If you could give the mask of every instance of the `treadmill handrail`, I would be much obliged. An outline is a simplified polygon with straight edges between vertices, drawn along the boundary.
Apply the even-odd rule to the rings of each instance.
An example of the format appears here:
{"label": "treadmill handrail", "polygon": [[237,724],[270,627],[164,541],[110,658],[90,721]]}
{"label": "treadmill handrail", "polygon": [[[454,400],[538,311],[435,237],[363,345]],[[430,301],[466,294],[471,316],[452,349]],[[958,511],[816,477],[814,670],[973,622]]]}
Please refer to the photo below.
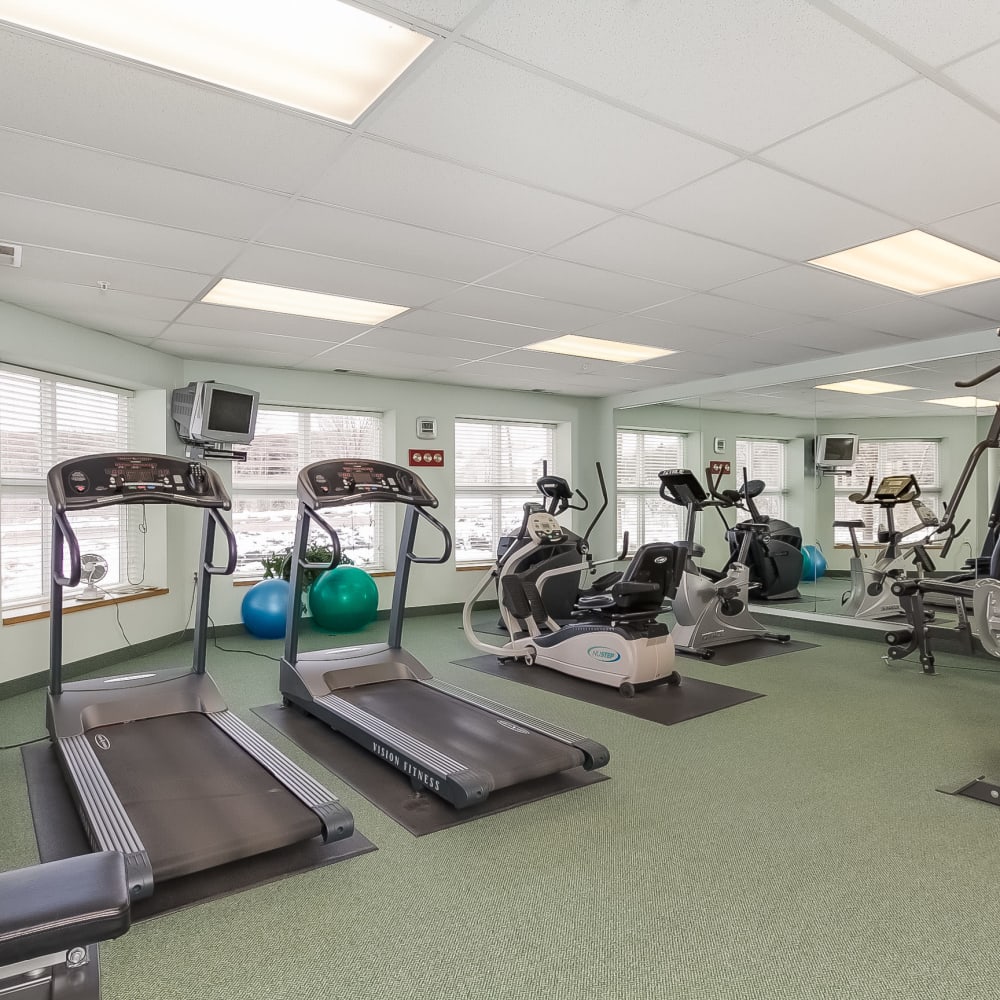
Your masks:
{"label": "treadmill handrail", "polygon": [[[303,516],[320,527],[329,537],[331,545],[331,559],[327,562],[310,562],[303,558],[298,559],[299,568],[303,569],[324,571],[335,568],[340,564],[343,554],[338,532],[314,509],[302,504],[301,511]],[[308,538],[308,528],[306,534]]]}
{"label": "treadmill handrail", "polygon": [[204,565],[206,573],[214,575],[233,575],[238,559],[238,552],[236,536],[227,521],[222,517],[218,508],[206,508],[207,512],[221,529],[227,542],[227,563],[223,566],[215,565],[210,555]]}
{"label": "treadmill handrail", "polygon": [[[79,585],[82,571],[80,547],[78,538],[70,523],[65,511],[53,511],[53,529],[52,570],[53,579],[61,586],[71,588]],[[63,573],[63,542],[65,542],[69,553],[70,567],[68,575]]]}
{"label": "treadmill handrail", "polygon": [[417,556],[411,551],[407,553],[408,562],[423,564],[444,564],[451,558],[453,542],[451,534],[445,525],[433,516],[429,514],[425,508],[415,507],[417,515],[426,520],[441,534],[444,540],[444,551],[440,557],[424,556]]}

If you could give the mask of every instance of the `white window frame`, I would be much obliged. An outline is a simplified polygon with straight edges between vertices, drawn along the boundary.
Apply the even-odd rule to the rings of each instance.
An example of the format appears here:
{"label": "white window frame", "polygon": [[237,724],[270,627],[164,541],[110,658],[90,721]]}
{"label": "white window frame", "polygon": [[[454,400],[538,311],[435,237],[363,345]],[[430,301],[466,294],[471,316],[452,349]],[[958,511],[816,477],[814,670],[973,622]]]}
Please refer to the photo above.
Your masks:
{"label": "white window frame", "polygon": [[[47,500],[47,473],[53,465],[78,455],[129,450],[132,434],[131,424],[133,391],[116,386],[76,379],[38,370],[0,365],[0,601],[3,611],[49,603],[51,574],[51,510]],[[143,569],[138,529],[142,517],[121,505],[71,515],[71,523],[79,535],[83,554],[104,549],[118,554],[109,560],[108,574],[96,585],[111,592],[141,579]],[[4,545],[3,536],[13,531],[10,502],[25,501],[38,505],[39,517],[31,529],[39,532],[35,558],[29,557],[30,572],[40,582],[41,590],[10,595],[7,582],[20,571],[6,564],[14,544]],[[58,400],[60,394],[82,390],[112,398],[114,410],[108,423],[95,422],[87,446],[71,447],[74,435],[86,437],[85,415],[77,409],[82,404],[71,400],[61,409]],[[17,432],[30,434],[38,439],[37,472],[15,471],[12,438]],[[37,420],[30,420],[23,392],[32,395],[37,390]],[[69,599],[84,588],[65,591]]]}
{"label": "white window frame", "polygon": [[[232,488],[233,510],[233,526],[238,542],[244,533],[239,508],[242,501],[274,500],[291,512],[287,533],[271,531],[277,535],[260,555],[265,555],[293,546],[297,505],[296,481],[300,469],[313,462],[328,458],[382,458],[385,445],[385,414],[381,411],[304,406],[298,407],[262,404],[258,408],[258,438],[262,423],[271,414],[284,414],[295,418],[297,426],[290,478],[276,477],[272,484],[267,477],[255,479],[249,475],[251,462],[234,464]],[[376,421],[376,454],[325,454],[321,442],[314,442],[309,422],[312,416],[331,417],[361,417]],[[373,561],[366,561],[358,555],[358,549],[344,533],[340,539],[344,553],[367,571],[373,572],[386,570],[386,537],[391,528],[391,520],[387,516],[385,503],[344,507],[343,511],[368,523],[372,529]],[[234,578],[240,580],[259,579],[263,572],[259,559],[248,560],[249,553],[258,554],[244,542],[238,545],[240,555]],[[310,532],[310,544],[326,544],[326,534],[315,529]],[[327,510],[324,516],[336,530],[340,507],[335,511]],[[248,446],[248,455],[252,457],[254,445]]]}
{"label": "white window frame", "polygon": [[[636,503],[636,526],[630,529],[629,547],[632,552],[646,542],[671,542],[683,538],[686,515],[685,510],[662,499],[659,494],[660,482],[657,474],[665,467],[662,463],[649,464],[643,459],[647,452],[647,439],[654,437],[676,440],[678,455],[676,468],[685,468],[688,433],[680,431],[664,429],[629,427],[617,427],[615,439],[616,449],[616,537],[621,540],[626,527],[624,523],[624,506],[626,500],[633,499]],[[674,538],[646,538],[647,504],[651,502],[660,505],[676,516],[677,526]],[[621,455],[623,434],[638,435],[639,475],[640,482],[623,483]]]}
{"label": "white window frame", "polygon": [[[748,480],[760,479],[764,481],[765,488],[756,500],[765,499],[777,500],[777,504],[767,504],[762,513],[781,520],[786,520],[787,498],[790,493],[788,486],[788,440],[783,438],[765,437],[738,437],[735,441],[735,452],[736,458],[734,470],[736,477],[737,487],[742,486],[744,463],[737,457],[741,444],[749,447],[750,453],[749,459],[745,464]],[[757,475],[753,453],[755,444],[778,445],[782,454],[780,459],[781,479],[780,485],[775,485],[772,479],[763,475]]]}
{"label": "white window frame", "polygon": [[[559,474],[559,424],[553,421],[489,418],[466,416],[455,419],[455,561],[458,566],[485,565],[493,560],[501,533],[511,528],[511,502],[519,508],[527,500],[540,499],[535,482],[543,475],[542,463],[547,461],[549,474]],[[473,481],[462,467],[459,453],[461,428],[468,425],[489,426],[492,430],[495,446],[499,447],[499,438],[507,428],[539,428],[548,434],[547,452],[532,471],[530,481],[499,484],[500,472],[497,468],[486,474],[491,481],[483,482]],[[487,519],[493,527],[489,538],[483,537],[490,547],[488,555],[484,555],[483,545],[465,547],[466,538],[462,528],[463,513],[462,504],[465,499],[481,502],[491,501],[491,512]]]}
{"label": "white window frame", "polygon": [[[921,500],[939,516],[943,515],[943,489],[940,479],[942,439],[924,437],[908,439],[899,437],[890,439],[861,438],[858,444],[858,458],[873,445],[877,450],[873,476],[875,488],[886,475],[914,473],[921,488]],[[865,529],[856,529],[859,545],[864,548],[882,548],[884,543],[877,542],[877,533],[880,527],[885,527],[885,519],[878,505],[862,506],[847,502],[840,512],[846,516],[834,519],[867,521]],[[885,453],[893,445],[917,446],[924,445],[932,447],[935,453],[933,464],[938,479],[933,482],[927,481],[922,468],[892,468],[889,463],[893,460]],[[845,500],[851,493],[864,492],[868,476],[857,478],[853,474],[837,476],[835,487],[835,513],[838,500]],[[897,530],[903,530],[916,523],[916,516],[908,504],[894,510]],[[848,528],[834,528],[834,548],[851,548],[850,534]],[[907,541],[919,540],[920,534],[914,533]]]}

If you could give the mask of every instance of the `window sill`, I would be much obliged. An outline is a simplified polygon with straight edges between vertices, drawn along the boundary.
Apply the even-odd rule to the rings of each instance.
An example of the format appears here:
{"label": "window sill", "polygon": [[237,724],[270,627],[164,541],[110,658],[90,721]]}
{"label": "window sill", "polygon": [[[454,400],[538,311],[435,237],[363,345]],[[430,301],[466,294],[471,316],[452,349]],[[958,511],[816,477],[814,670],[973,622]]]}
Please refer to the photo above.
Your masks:
{"label": "window sill", "polygon": [[[105,598],[99,601],[69,602],[64,605],[62,614],[68,614],[121,604],[169,594],[169,588],[151,588],[141,592]],[[48,602],[44,604],[31,605],[3,612],[2,625],[6,626],[31,621],[48,619],[50,615]]]}
{"label": "window sill", "polygon": [[[884,543],[859,543],[859,548],[863,550],[881,550],[885,548]],[[833,548],[836,550],[852,551],[853,547],[848,543],[837,543]],[[940,550],[942,547],[942,542],[929,545],[924,545],[923,548],[929,550]],[[904,550],[912,548],[912,545],[905,545]]]}
{"label": "window sill", "polygon": [[465,572],[472,571],[483,572],[493,568],[494,563],[484,563],[482,564],[460,564],[455,567],[456,572]]}

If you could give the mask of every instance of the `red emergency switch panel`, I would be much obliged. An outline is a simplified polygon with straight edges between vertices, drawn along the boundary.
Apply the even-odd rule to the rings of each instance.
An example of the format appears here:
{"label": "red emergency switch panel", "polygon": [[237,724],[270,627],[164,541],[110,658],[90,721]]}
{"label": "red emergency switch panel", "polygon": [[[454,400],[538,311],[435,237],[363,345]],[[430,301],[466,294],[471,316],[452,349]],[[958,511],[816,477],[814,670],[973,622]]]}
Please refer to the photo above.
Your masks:
{"label": "red emergency switch panel", "polygon": [[714,475],[727,475],[731,474],[731,463],[728,461],[710,461],[710,473]]}
{"label": "red emergency switch panel", "polygon": [[421,467],[444,468],[444,451],[440,449],[421,449],[409,449],[409,466],[414,467]]}

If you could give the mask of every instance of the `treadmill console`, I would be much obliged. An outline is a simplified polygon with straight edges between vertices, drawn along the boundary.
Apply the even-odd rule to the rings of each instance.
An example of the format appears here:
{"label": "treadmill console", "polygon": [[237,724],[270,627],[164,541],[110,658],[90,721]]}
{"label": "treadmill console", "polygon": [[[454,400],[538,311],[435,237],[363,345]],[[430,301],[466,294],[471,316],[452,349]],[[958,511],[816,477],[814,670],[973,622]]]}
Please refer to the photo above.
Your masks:
{"label": "treadmill console", "polygon": [[191,506],[230,509],[231,501],[222,481],[214,471],[202,464],[170,456],[138,453],[112,453],[79,457],[57,464],[48,472],[48,495],[54,509],[64,511],[81,510],[118,504],[139,503],[171,503]]}
{"label": "treadmill console", "polygon": [[418,476],[408,469],[377,460],[363,459],[331,459],[312,463],[299,472],[297,492],[300,500],[313,509],[373,502],[390,502],[410,504],[414,506],[437,507],[438,501]]}

